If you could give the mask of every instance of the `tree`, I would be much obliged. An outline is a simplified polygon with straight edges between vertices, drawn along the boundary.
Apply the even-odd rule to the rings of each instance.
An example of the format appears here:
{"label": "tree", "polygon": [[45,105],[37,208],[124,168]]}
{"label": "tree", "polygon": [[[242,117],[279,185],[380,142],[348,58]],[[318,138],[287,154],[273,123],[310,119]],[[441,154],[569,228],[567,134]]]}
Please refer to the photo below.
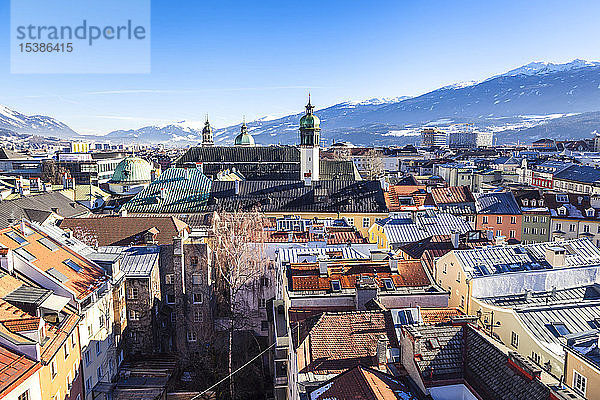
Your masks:
{"label": "tree", "polygon": [[384,173],[383,153],[379,150],[373,148],[369,149],[365,155],[364,171],[365,179],[370,180],[376,180],[380,178]]}
{"label": "tree", "polygon": [[[255,319],[257,307],[256,300],[256,292],[261,286],[261,280],[266,278],[270,261],[266,254],[265,247],[265,219],[258,211],[244,212],[215,213],[213,217],[213,225],[214,235],[212,247],[214,252],[214,259],[217,276],[217,293],[218,311],[227,322],[228,340],[228,371],[230,375],[233,371],[234,337],[235,332],[247,332],[257,328]],[[232,399],[236,398],[234,379],[232,376],[229,380],[229,394]]]}

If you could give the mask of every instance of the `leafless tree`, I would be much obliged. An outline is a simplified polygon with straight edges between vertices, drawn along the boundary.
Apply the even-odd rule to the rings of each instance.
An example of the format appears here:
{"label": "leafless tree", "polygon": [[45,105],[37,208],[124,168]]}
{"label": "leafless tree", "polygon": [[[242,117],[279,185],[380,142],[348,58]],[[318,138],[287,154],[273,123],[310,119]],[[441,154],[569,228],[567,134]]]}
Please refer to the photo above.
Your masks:
{"label": "leafless tree", "polygon": [[374,148],[369,149],[365,155],[364,171],[365,179],[370,180],[374,180],[378,179],[383,175],[384,171],[383,155],[381,151]]}
{"label": "leafless tree", "polygon": [[94,248],[98,248],[99,244],[97,233],[94,231],[83,227],[77,226],[72,229],[73,236],[77,239],[82,242],[86,245]]}
{"label": "leafless tree", "polygon": [[[265,249],[265,219],[258,211],[244,212],[215,213],[213,217],[214,241],[213,246],[215,261],[215,267],[218,275],[217,288],[217,297],[224,318],[227,322],[228,337],[228,370],[230,375],[233,371],[233,348],[234,332],[239,331],[249,331],[256,328],[253,316],[256,316],[257,305],[255,303],[257,288],[261,287],[261,280],[266,278],[269,262]],[[232,376],[229,380],[230,386],[229,390],[231,398],[235,398],[234,380]]]}

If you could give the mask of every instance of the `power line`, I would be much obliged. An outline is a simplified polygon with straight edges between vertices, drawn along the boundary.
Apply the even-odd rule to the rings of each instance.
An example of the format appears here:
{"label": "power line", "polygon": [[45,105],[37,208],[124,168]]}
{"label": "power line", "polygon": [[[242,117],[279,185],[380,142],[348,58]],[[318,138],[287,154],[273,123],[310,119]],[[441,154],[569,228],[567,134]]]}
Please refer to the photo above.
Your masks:
{"label": "power line", "polygon": [[223,382],[230,378],[235,374],[250,364],[265,353],[276,345],[276,343],[274,343],[268,347],[260,353],[251,359],[243,365],[234,371],[230,374],[229,374],[219,381],[192,398],[189,400],[195,400],[206,393],[219,385]]}

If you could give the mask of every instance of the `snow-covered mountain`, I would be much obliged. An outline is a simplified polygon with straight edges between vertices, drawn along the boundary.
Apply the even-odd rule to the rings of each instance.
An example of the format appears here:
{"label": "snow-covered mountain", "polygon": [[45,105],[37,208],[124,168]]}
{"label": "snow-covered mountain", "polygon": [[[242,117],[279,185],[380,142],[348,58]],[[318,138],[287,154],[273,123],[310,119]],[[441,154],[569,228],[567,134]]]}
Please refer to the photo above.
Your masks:
{"label": "snow-covered mountain", "polygon": [[10,131],[22,134],[32,134],[45,136],[68,137],[78,136],[75,132],[65,124],[51,117],[40,115],[33,115],[29,116],[10,109],[6,106],[0,105],[0,128],[6,129]]}
{"label": "snow-covered mountain", "polygon": [[[600,62],[575,60],[568,63],[556,64],[545,62],[534,62],[482,81],[459,82],[415,97],[380,98],[344,102],[315,110],[321,120],[322,138],[329,144],[338,141],[349,141],[357,145],[400,145],[417,142],[422,126],[433,126],[448,129],[462,123],[472,123],[477,130],[494,132],[502,143],[543,137],[560,138],[574,138],[589,137],[594,130],[600,131]],[[104,138],[125,142],[133,139],[145,143],[165,143],[194,144],[200,141],[203,122],[183,121],[162,125],[148,126],[138,129],[113,131]],[[298,140],[298,122],[304,110],[303,104],[298,104],[298,113],[284,116],[267,115],[247,124],[258,144],[295,144]],[[0,110],[0,127],[19,133],[35,133],[50,136],[77,136],[68,126],[49,117],[22,115],[3,106]],[[231,144],[241,128],[239,124],[215,130],[216,143]],[[313,96],[313,104],[318,106],[319,100]]]}

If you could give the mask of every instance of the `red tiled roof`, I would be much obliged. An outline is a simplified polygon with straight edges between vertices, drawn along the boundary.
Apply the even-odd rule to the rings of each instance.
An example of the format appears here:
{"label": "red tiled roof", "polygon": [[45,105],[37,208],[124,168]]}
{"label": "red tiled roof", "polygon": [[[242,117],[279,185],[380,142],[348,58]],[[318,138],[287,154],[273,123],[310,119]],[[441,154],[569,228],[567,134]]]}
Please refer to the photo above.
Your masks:
{"label": "red tiled roof", "polygon": [[303,342],[308,344],[309,355],[305,365],[299,365],[300,372],[330,373],[339,372],[360,364],[369,366],[378,364],[376,357],[377,344],[381,336],[385,335],[389,342],[389,346],[394,347],[398,346],[393,324],[390,313],[366,311],[359,311],[355,312],[333,313],[324,313],[309,331]]}
{"label": "red tiled roof", "polygon": [[12,320],[6,320],[1,322],[11,331],[14,332],[32,331],[37,330],[40,326],[40,317],[31,317],[29,318],[23,318]]}
{"label": "red tiled roof", "polygon": [[456,308],[421,308],[420,310],[423,321],[423,323],[428,324],[438,324],[447,323],[451,322],[451,318],[454,317],[464,315],[463,312]]}
{"label": "red tiled roof", "polygon": [[313,291],[330,290],[331,280],[339,280],[341,285],[342,289],[350,289],[355,287],[357,279],[363,276],[368,276],[373,278],[380,288],[384,288],[384,284],[383,279],[388,278],[392,279],[396,287],[421,287],[430,285],[431,283],[429,278],[419,261],[408,261],[398,260],[398,272],[391,273],[388,262],[354,262],[350,261],[332,262],[328,263],[329,276],[325,277],[320,276],[318,263],[312,263],[292,264],[290,270],[292,281],[292,290],[303,291],[315,290]]}
{"label": "red tiled roof", "polygon": [[109,215],[82,218],[67,218],[62,221],[60,227],[64,230],[69,228],[78,239],[81,234],[92,235],[97,241],[98,246],[143,244],[143,234],[152,228],[156,228],[159,232],[156,236],[156,241],[161,245],[168,245],[173,243],[173,237],[177,235],[182,231],[189,228],[187,224],[172,216],[128,216],[124,217]]}
{"label": "red tiled roof", "polygon": [[[426,191],[426,187],[419,185],[395,185],[389,187],[388,191],[384,193],[386,204],[390,211],[400,211],[409,207],[421,207],[425,205],[434,205],[433,200],[430,195]],[[415,204],[411,206],[407,206],[399,204],[399,197],[410,196],[413,198]]]}
{"label": "red tiled roof", "polygon": [[437,205],[443,204],[462,203],[474,203],[475,199],[470,190],[467,186],[450,186],[452,187],[440,188],[433,188],[431,191],[434,200]]}
{"label": "red tiled roof", "polygon": [[341,399],[350,400],[397,400],[401,399],[406,400],[418,399],[410,393],[410,389],[391,376],[379,371],[359,365],[339,375],[320,388],[313,391],[310,397],[311,400]]}
{"label": "red tiled roof", "polygon": [[[7,236],[6,233],[13,232],[28,242],[22,248],[35,257],[30,263],[40,270],[48,273],[49,270],[53,269],[66,277],[62,284],[75,293],[75,297],[79,299],[83,298],[89,294],[108,279],[104,271],[88,260],[65,246],[51,239],[58,248],[53,251],[42,244],[37,240],[44,238],[50,239],[46,234],[29,224],[26,224],[30,234],[26,236],[20,231],[19,225],[0,230],[0,244],[1,244],[14,250],[23,246]],[[76,271],[64,262],[70,260],[79,267],[79,271]]]}
{"label": "red tiled roof", "polygon": [[21,355],[17,354],[0,345],[0,396],[3,397],[33,374],[40,368],[40,364]]}

